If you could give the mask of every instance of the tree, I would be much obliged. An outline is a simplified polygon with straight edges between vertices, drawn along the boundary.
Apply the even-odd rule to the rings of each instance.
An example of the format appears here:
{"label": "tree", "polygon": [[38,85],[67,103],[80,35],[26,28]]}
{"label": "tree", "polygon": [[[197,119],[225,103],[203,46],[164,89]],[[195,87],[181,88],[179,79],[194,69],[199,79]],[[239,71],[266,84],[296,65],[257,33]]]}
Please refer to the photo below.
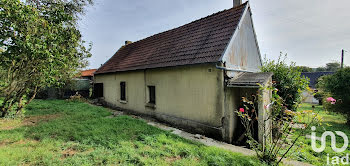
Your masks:
{"label": "tree", "polygon": [[313,69],[309,67],[305,66],[298,66],[295,68],[297,68],[302,72],[313,72]]}
{"label": "tree", "polygon": [[329,75],[321,77],[320,81],[317,85],[319,89],[323,92],[324,99],[331,97],[335,98],[338,101],[334,104],[330,104],[326,102],[323,102],[326,109],[344,114],[347,118],[348,123],[350,126],[350,95],[349,97],[350,91],[350,68],[348,67],[341,70],[339,70],[333,75]]}
{"label": "tree", "polygon": [[274,74],[272,78],[274,82],[274,87],[279,90],[278,91],[277,93],[283,100],[288,109],[295,111],[296,111],[297,106],[302,100],[302,92],[308,88],[309,81],[308,78],[302,77],[301,76],[301,71],[300,69],[295,67],[295,63],[290,63],[292,64],[288,65],[285,63],[286,55],[283,60],[281,55],[277,61],[271,60],[267,60],[266,57],[262,67],[262,72],[273,72]]}
{"label": "tree", "polygon": [[333,63],[327,63],[326,66],[326,71],[336,71],[341,68],[339,67],[341,66],[340,63],[336,62],[331,62]]}
{"label": "tree", "polygon": [[316,71],[319,72],[332,71],[334,72],[338,70],[339,68],[340,70],[340,63],[336,62],[330,62],[332,63],[327,63],[325,67],[320,67],[316,68]]}
{"label": "tree", "polygon": [[323,72],[328,70],[324,67],[318,67],[317,69],[316,67],[316,72]]}
{"label": "tree", "polygon": [[65,0],[35,0],[23,2],[18,0],[0,0],[0,47],[5,49],[0,53],[1,58],[0,65],[2,82],[0,86],[1,93],[3,93],[5,98],[0,106],[1,116],[3,117],[9,114],[18,114],[22,112],[22,109],[34,99],[37,92],[41,88],[61,85],[68,79],[75,75],[77,69],[81,68],[87,65],[87,58],[91,56],[89,48],[86,48],[80,32],[77,28],[77,22],[80,16],[83,12],[83,7],[92,2],[84,0],[73,0],[69,1]]}

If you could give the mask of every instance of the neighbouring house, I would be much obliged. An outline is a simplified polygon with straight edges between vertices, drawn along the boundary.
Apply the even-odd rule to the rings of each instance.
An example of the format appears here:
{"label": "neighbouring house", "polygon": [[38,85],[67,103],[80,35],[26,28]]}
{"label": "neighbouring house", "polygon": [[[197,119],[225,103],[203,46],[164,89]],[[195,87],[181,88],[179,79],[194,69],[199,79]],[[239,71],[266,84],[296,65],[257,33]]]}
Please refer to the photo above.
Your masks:
{"label": "neighbouring house", "polygon": [[331,75],[335,73],[336,72],[305,72],[301,73],[301,75],[303,78],[304,76],[310,79],[309,87],[311,91],[304,91],[303,94],[303,101],[306,103],[320,104],[319,100],[314,97],[314,93],[318,92],[317,88],[316,87],[317,83],[319,78],[326,75]]}
{"label": "neighbouring house", "polygon": [[[95,72],[94,81],[94,90],[95,96],[100,98],[108,106],[130,112],[135,114],[151,116],[159,120],[187,130],[193,133],[199,133],[231,143],[236,141],[242,134],[242,126],[235,111],[241,107],[241,97],[249,96],[258,92],[263,96],[259,103],[259,120],[266,118],[263,108],[270,102],[271,91],[259,91],[259,84],[270,84],[272,73],[259,73],[262,62],[253,24],[251,10],[248,2],[243,4],[238,0],[233,8],[219,12],[177,28],[151,36],[136,42],[127,42],[104,64]],[[255,136],[261,140],[261,133]]]}
{"label": "neighbouring house", "polygon": [[90,70],[85,70],[80,72],[72,79],[66,82],[66,85],[62,87],[47,87],[43,89],[37,94],[36,98],[45,99],[66,99],[77,94],[77,93],[86,98],[90,98],[90,92],[92,89],[94,72],[98,69],[88,69]]}
{"label": "neighbouring house", "polygon": [[87,69],[89,70],[84,70],[80,71],[78,75],[74,78],[68,82],[66,86],[62,88],[63,92],[63,98],[68,98],[77,94],[78,94],[84,97],[85,98],[90,98],[93,87],[94,71],[95,73],[97,69]]}
{"label": "neighbouring house", "polygon": [[79,73],[81,73],[80,78],[83,79],[87,79],[92,81],[94,76],[94,71],[95,73],[97,69],[91,69],[87,70],[84,70]]}

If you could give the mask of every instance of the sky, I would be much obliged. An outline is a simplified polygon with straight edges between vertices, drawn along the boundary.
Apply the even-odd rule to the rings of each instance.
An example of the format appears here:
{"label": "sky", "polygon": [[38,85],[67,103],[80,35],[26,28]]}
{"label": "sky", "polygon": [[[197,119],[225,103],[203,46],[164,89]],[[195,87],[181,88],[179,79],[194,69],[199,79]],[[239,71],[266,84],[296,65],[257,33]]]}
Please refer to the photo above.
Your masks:
{"label": "sky", "polygon": [[[350,13],[349,8],[350,4],[350,0],[257,0],[249,0],[252,11],[252,16],[260,50],[262,56],[274,60],[278,59],[280,53],[287,54],[287,63],[294,62],[300,66],[318,67],[323,66],[327,63],[336,61],[340,62],[342,49],[348,50],[345,53],[345,65],[350,66]],[[124,44],[126,40],[133,41],[137,41],[155,34],[178,27],[196,20],[226,9],[232,8],[232,0],[118,0],[95,0],[95,5],[88,8],[87,12],[82,18],[79,25],[83,35],[83,39],[88,42],[92,42],[92,55],[89,68],[98,68],[104,63]]]}

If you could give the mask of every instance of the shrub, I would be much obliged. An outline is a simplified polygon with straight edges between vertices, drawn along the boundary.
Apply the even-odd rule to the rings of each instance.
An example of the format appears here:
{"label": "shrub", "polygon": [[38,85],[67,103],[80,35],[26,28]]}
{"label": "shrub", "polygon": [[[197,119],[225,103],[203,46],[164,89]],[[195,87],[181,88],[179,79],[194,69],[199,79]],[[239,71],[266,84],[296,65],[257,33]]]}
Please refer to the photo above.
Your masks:
{"label": "shrub", "polygon": [[314,97],[319,101],[319,105],[323,105],[323,98],[324,94],[322,92],[318,92],[314,94]]}
{"label": "shrub", "polygon": [[289,65],[287,65],[285,61],[286,57],[286,55],[283,60],[281,55],[277,61],[273,60],[268,60],[265,58],[262,68],[262,72],[273,72],[274,74],[272,78],[274,82],[274,87],[279,90],[278,91],[277,93],[283,100],[286,107],[291,110],[296,111],[297,106],[302,100],[302,92],[308,88],[309,81],[308,78],[303,77],[302,79],[301,74],[301,69],[296,67],[294,62],[293,62]]}
{"label": "shrub", "polygon": [[331,111],[338,112],[344,114],[347,118],[348,124],[350,124],[350,80],[350,68],[344,68],[346,69],[339,70],[333,75],[329,75],[322,77],[317,85],[322,92],[323,90],[324,97],[324,101],[328,98],[332,97],[337,100],[335,105],[328,102],[324,102],[324,108]]}

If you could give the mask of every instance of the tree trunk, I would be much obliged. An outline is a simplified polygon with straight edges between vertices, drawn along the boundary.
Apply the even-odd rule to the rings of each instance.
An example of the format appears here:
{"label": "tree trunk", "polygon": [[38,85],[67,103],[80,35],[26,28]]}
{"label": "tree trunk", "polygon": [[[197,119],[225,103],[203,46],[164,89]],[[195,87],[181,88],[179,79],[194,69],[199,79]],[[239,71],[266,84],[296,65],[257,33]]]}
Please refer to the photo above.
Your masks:
{"label": "tree trunk", "polygon": [[14,104],[13,101],[9,101],[7,98],[6,103],[4,102],[1,108],[2,113],[1,117],[4,118],[7,114],[8,116],[9,111],[10,111]]}
{"label": "tree trunk", "polygon": [[17,115],[22,111],[23,107],[31,103],[31,102],[35,97],[37,93],[38,88],[36,86],[35,89],[31,98],[25,103],[24,104],[20,102],[20,104],[16,111],[16,115]]}
{"label": "tree trunk", "polygon": [[7,115],[8,109],[6,109],[6,105],[7,105],[9,98],[8,100],[8,96],[6,97],[5,98],[0,108],[1,112],[1,118],[3,118]]}
{"label": "tree trunk", "polygon": [[7,95],[1,107],[1,113],[2,111],[1,117],[3,118],[8,115],[8,114],[11,110],[14,105],[18,104],[18,107],[20,107],[25,91],[24,89],[20,89],[22,90],[18,90],[20,91],[14,95]]}

